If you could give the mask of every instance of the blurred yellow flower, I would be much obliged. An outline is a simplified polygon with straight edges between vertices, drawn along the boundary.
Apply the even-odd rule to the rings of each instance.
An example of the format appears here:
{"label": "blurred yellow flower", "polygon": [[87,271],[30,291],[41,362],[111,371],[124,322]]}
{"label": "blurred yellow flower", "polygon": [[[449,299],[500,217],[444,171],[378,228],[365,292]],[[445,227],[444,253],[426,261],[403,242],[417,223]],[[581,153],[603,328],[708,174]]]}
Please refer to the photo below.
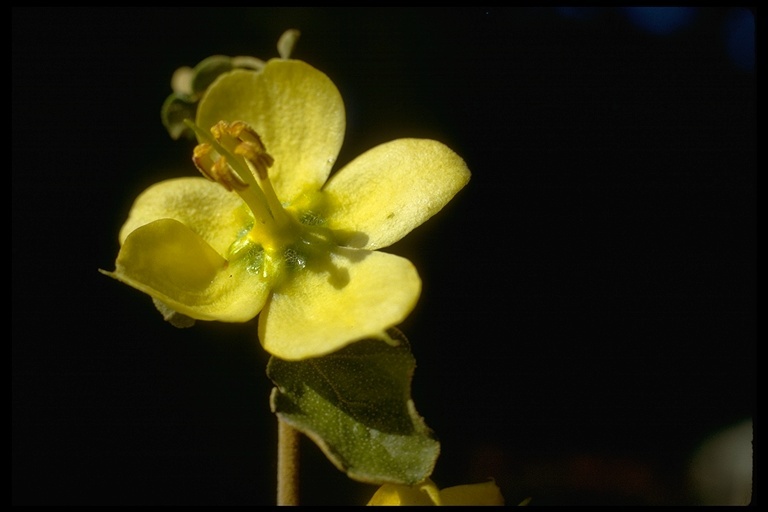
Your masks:
{"label": "blurred yellow flower", "polygon": [[469,180],[470,172],[462,159],[442,143],[424,139],[400,139],[385,143],[364,153],[330,176],[345,134],[345,110],[339,91],[326,75],[300,60],[272,59],[261,70],[239,69],[223,74],[208,89],[201,99],[193,128],[199,140],[192,159],[205,177],[178,178],[154,184],[137,198],[119,235],[120,247],[114,272],[101,271],[151,296],[167,316],[177,313],[193,319],[244,322],[259,315],[258,335],[264,349],[280,359],[293,360],[325,355],[362,338],[386,337],[385,331],[403,321],[416,305],[422,282],[410,260],[377,250],[394,243],[442,209]]}
{"label": "blurred yellow flower", "polygon": [[504,506],[504,499],[498,487],[493,480],[483,483],[454,486],[439,490],[432,480],[428,479],[423,483],[412,486],[393,484],[386,484],[379,488],[368,503],[368,506]]}

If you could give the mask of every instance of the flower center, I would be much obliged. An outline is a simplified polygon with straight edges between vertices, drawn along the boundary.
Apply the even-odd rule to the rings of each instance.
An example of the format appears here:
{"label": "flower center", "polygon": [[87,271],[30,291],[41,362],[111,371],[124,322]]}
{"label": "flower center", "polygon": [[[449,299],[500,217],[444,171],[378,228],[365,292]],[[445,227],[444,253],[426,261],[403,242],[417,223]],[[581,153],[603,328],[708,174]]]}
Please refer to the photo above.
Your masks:
{"label": "flower center", "polygon": [[276,194],[268,175],[268,170],[274,161],[256,132],[244,122],[238,121],[231,123],[220,121],[212,127],[210,135],[188,120],[187,125],[204,141],[195,147],[193,153],[193,161],[200,172],[207,178],[222,185],[229,191],[235,191],[243,200],[254,215],[254,224],[247,236],[251,241],[257,243],[270,255],[275,255],[297,240],[301,231],[299,225],[283,207]]}

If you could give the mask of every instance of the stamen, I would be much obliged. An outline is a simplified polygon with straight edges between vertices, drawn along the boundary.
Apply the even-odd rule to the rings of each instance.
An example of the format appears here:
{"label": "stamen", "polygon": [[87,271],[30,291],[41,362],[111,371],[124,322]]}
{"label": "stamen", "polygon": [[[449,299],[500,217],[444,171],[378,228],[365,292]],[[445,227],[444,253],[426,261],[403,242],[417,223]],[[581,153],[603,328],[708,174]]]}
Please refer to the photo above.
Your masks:
{"label": "stamen", "polygon": [[291,218],[286,213],[273,187],[268,175],[268,169],[274,164],[274,158],[267,152],[266,147],[257,132],[244,122],[236,121],[228,126],[224,123],[217,123],[217,129],[226,131],[228,135],[241,142],[234,147],[233,152],[237,155],[242,156],[258,179],[258,184],[263,193],[270,211],[278,227],[284,228],[291,224]]}
{"label": "stamen", "polygon": [[203,175],[205,177],[211,181],[216,181],[213,175],[208,171],[215,163],[211,155],[213,151],[211,145],[203,143],[194,147],[193,152],[193,162],[197,168]]}
{"label": "stamen", "polygon": [[195,147],[193,151],[193,162],[203,175],[210,180],[220,184],[225,187],[228,191],[237,190],[242,190],[248,187],[248,184],[243,181],[233,170],[227,162],[226,157],[222,156],[215,160],[212,156],[215,150],[208,144],[204,143]]}
{"label": "stamen", "polygon": [[266,180],[268,176],[267,170],[274,163],[274,159],[269,154],[260,152],[252,144],[244,142],[238,145],[235,149],[234,153],[243,157],[252,164],[257,173],[260,180]]}
{"label": "stamen", "polygon": [[297,231],[298,225],[285,210],[278,198],[268,176],[268,168],[274,164],[274,158],[266,152],[266,148],[258,134],[244,122],[238,121],[231,124],[220,120],[207,133],[190,120],[185,120],[185,124],[198,135],[199,139],[205,141],[196,147],[193,154],[193,161],[204,176],[222,185],[230,191],[234,189],[251,209],[257,221],[252,230],[250,235],[268,251],[283,247],[298,235]]}
{"label": "stamen", "polygon": [[226,133],[241,142],[234,147],[233,152],[238,155],[243,156],[246,160],[252,164],[256,171],[259,179],[264,180],[267,178],[267,170],[274,162],[273,157],[267,153],[266,148],[260,137],[252,128],[242,121],[235,121],[229,126],[217,124],[219,131],[223,128]]}
{"label": "stamen", "polygon": [[228,123],[224,121],[220,121],[211,127],[210,131],[216,141],[229,151],[232,151],[239,141],[230,133],[230,127]]}
{"label": "stamen", "polygon": [[212,169],[218,179],[217,181],[223,185],[228,191],[237,190],[243,190],[248,187],[248,184],[243,181],[233,170],[226,160],[226,157],[221,156],[214,165]]}
{"label": "stamen", "polygon": [[[206,141],[200,146],[212,148],[208,150],[201,149],[200,156],[205,157],[205,152],[210,151],[223,157],[232,157],[227,160],[231,168],[237,176],[241,182],[254,186],[261,195],[260,188],[251,170],[246,164],[244,160],[238,158],[233,152],[234,149],[240,142],[228,133],[228,125],[225,121],[220,121],[210,129],[210,134],[201,129],[189,119],[184,121],[185,125],[198,135],[199,139]],[[212,164],[208,164],[204,168],[209,169]]]}
{"label": "stamen", "polygon": [[231,135],[242,141],[254,144],[262,152],[266,153],[266,148],[261,140],[260,136],[248,125],[242,121],[235,121],[230,125],[228,130]]}

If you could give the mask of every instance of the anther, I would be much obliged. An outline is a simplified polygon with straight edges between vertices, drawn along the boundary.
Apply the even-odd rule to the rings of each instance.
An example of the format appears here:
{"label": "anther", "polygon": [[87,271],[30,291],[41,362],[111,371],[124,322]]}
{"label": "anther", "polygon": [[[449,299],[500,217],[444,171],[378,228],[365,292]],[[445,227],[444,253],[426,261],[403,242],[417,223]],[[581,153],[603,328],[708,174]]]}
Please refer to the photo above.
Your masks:
{"label": "anther", "polygon": [[219,121],[210,128],[211,133],[216,141],[218,142],[227,149],[231,151],[237,143],[237,140],[230,134],[230,127],[228,123],[224,121]]}
{"label": "anther", "polygon": [[218,159],[213,159],[214,149],[208,144],[204,143],[195,147],[193,151],[193,162],[201,173],[210,180],[220,184],[225,187],[228,191],[245,189],[249,186],[235,173],[227,162],[225,157],[220,155]]}
{"label": "anther", "polygon": [[235,148],[234,153],[243,157],[253,165],[261,180],[265,180],[268,176],[267,171],[270,166],[274,163],[273,157],[264,151],[260,150],[258,146],[249,142],[243,142]]}
{"label": "anther", "polygon": [[267,179],[267,170],[274,162],[273,157],[267,153],[266,148],[258,134],[248,125],[244,122],[240,121],[236,121],[230,124],[220,121],[211,128],[211,132],[215,139],[224,147],[228,150],[242,157],[252,164],[261,180]]}
{"label": "anther", "polygon": [[213,150],[209,144],[203,143],[194,147],[193,152],[193,162],[197,168],[201,173],[205,177],[212,181],[216,181],[213,175],[209,171],[215,163],[211,155]]}
{"label": "anther", "polygon": [[216,177],[216,181],[224,186],[228,191],[237,190],[242,190],[248,187],[248,184],[241,179],[233,170],[227,162],[225,157],[221,156],[214,164],[211,170]]}

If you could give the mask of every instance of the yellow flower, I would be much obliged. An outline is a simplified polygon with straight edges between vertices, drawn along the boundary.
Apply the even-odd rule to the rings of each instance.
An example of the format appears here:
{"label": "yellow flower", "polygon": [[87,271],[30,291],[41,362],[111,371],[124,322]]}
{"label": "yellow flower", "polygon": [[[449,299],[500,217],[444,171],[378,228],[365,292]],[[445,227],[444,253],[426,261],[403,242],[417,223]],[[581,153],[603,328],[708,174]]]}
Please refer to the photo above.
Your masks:
{"label": "yellow flower", "polygon": [[103,272],[152,296],[161,311],[179,313],[193,319],[244,322],[259,315],[258,335],[265,350],[281,359],[294,360],[324,355],[360,339],[386,336],[385,331],[403,321],[415,306],[422,286],[416,269],[407,259],[377,250],[394,243],[439,211],[469,181],[470,173],[462,159],[442,143],[423,139],[397,139],[369,150],[329,177],[343,141],[346,121],[343,100],[329,77],[301,60],[272,59],[260,71],[238,69],[222,75],[211,85],[200,102],[194,128],[199,140],[192,159],[207,179],[195,176],[156,183],[137,198],[119,235],[121,245],[114,272]]}
{"label": "yellow flower", "polygon": [[379,488],[368,503],[369,506],[471,506],[504,506],[504,499],[497,485],[493,480],[483,483],[454,486],[439,490],[433,481],[428,478],[425,482],[412,486],[396,484],[386,484]]}

